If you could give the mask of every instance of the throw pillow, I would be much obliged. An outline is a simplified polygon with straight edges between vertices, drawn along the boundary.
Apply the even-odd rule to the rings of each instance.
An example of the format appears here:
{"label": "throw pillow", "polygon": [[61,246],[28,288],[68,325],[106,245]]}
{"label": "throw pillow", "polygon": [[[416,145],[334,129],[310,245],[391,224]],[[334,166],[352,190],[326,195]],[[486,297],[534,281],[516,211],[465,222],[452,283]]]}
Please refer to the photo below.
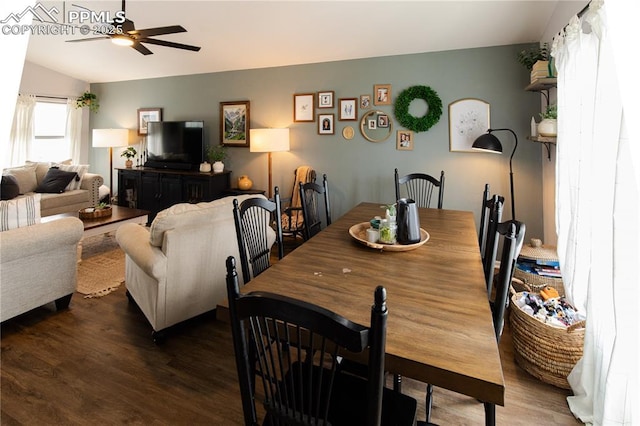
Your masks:
{"label": "throw pillow", "polygon": [[51,166],[51,162],[44,162],[26,161],[25,164],[28,165],[35,165],[35,170],[36,178],[38,183],[42,181],[47,173]]}
{"label": "throw pillow", "polygon": [[15,177],[18,183],[20,194],[25,194],[29,192],[33,192],[36,188],[38,184],[37,183],[36,174],[35,172],[37,164],[27,164],[27,165],[3,169],[3,175],[11,175]]}
{"label": "throw pillow", "polygon": [[77,176],[77,172],[68,172],[52,167],[49,170],[43,180],[37,188],[35,192],[40,193],[62,193],[70,182]]}
{"label": "throw pillow", "polygon": [[41,194],[34,194],[32,195],[16,198],[12,200],[4,200],[0,201],[0,231],[5,231],[21,227],[34,225],[41,222],[40,209],[40,204]]}
{"label": "throw pillow", "polygon": [[80,189],[82,181],[84,174],[88,171],[89,165],[79,165],[59,163],[57,164],[54,163],[52,166],[64,171],[77,173],[77,179],[72,180],[68,185],[65,190],[73,190]]}
{"label": "throw pillow", "polygon": [[14,176],[10,175],[6,175],[1,177],[0,192],[0,199],[5,200],[9,200],[14,198],[19,195],[19,186],[17,181]]}

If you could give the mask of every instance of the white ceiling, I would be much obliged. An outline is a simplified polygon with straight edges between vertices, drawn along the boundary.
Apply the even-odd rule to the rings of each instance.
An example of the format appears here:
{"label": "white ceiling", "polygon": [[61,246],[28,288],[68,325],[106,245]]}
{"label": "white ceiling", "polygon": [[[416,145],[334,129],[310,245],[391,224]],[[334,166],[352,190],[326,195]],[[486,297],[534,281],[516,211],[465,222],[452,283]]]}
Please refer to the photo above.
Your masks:
{"label": "white ceiling", "polygon": [[[181,24],[188,32],[155,37],[169,41],[201,46],[199,53],[154,45],[146,45],[154,54],[145,56],[130,47],[116,46],[108,39],[68,44],[67,40],[90,37],[81,35],[34,35],[30,37],[26,60],[86,82],[106,82],[322,62],[362,58],[513,44],[540,41],[560,0],[442,1],[274,1],[160,1],[130,0],[126,2],[126,14],[138,29]],[[58,22],[62,21],[62,10],[81,10],[80,5],[95,11],[109,11],[113,14],[121,8],[121,1],[79,1],[65,2],[40,1],[46,7],[56,6],[60,11]]]}

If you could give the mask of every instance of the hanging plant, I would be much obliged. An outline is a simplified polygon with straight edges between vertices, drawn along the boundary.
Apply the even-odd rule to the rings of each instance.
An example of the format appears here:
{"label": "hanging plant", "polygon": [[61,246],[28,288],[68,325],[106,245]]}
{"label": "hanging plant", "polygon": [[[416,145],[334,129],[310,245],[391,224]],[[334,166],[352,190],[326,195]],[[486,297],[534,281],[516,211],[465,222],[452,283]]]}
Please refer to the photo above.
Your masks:
{"label": "hanging plant", "polygon": [[76,99],[76,108],[88,107],[93,112],[97,112],[99,108],[99,103],[96,95],[90,92],[86,92]]}
{"label": "hanging plant", "polygon": [[[404,127],[415,132],[425,132],[438,122],[442,114],[442,103],[437,93],[428,86],[412,86],[401,92],[396,99],[394,106],[394,113],[397,121]],[[415,117],[409,113],[409,106],[414,99],[423,99],[428,104],[428,111],[423,117]]]}

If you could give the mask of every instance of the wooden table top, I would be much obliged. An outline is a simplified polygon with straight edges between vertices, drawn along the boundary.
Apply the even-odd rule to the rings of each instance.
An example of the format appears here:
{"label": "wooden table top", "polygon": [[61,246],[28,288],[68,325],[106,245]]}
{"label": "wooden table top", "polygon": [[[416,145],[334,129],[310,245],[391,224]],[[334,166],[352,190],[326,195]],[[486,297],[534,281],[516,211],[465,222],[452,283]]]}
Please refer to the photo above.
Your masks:
{"label": "wooden table top", "polygon": [[[136,209],[115,205],[111,205],[112,213],[111,215],[97,218],[87,219],[81,219],[83,223],[85,231],[90,230],[115,223],[122,222],[139,217],[148,216],[150,212],[145,210]],[[75,212],[63,213],[42,218],[42,221],[45,222],[58,219],[62,217],[79,217],[79,212]]]}
{"label": "wooden table top", "polygon": [[[468,395],[486,402],[504,405],[504,380],[487,297],[473,214],[466,211],[419,209],[420,226],[430,234],[430,241],[414,250],[403,252],[382,251],[364,246],[349,235],[349,228],[383,213],[377,203],[361,203],[314,237],[293,251],[241,289],[243,293],[256,290],[276,292],[320,305],[363,325],[369,325],[374,288],[379,285],[386,287],[389,313],[387,326],[386,367],[388,371]],[[226,299],[217,309],[220,319],[228,318],[228,303]]]}

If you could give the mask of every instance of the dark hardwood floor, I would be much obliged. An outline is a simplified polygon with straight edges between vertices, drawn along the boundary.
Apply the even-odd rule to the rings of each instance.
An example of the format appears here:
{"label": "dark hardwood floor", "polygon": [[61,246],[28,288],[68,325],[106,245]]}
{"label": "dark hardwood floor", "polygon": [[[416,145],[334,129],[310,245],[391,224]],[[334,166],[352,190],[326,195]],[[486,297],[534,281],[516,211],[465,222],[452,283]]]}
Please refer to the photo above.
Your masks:
{"label": "dark hardwood floor", "polygon": [[[207,314],[172,329],[165,344],[158,346],[151,341],[151,330],[143,315],[125,296],[125,287],[100,299],[86,299],[75,293],[68,311],[56,312],[48,305],[3,323],[1,329],[1,424],[6,426],[43,424],[68,425],[100,424],[165,425],[233,425],[243,423],[230,334],[227,324],[215,320],[215,314]],[[510,332],[507,327],[501,345],[501,350],[506,387],[505,407],[497,407],[497,423],[501,425],[580,425],[567,408],[566,397],[570,392],[539,382],[514,364]],[[484,421],[483,406],[474,399],[435,388],[432,422],[442,425],[481,425]],[[419,420],[424,418],[424,384],[405,378],[404,391],[419,399]]]}

